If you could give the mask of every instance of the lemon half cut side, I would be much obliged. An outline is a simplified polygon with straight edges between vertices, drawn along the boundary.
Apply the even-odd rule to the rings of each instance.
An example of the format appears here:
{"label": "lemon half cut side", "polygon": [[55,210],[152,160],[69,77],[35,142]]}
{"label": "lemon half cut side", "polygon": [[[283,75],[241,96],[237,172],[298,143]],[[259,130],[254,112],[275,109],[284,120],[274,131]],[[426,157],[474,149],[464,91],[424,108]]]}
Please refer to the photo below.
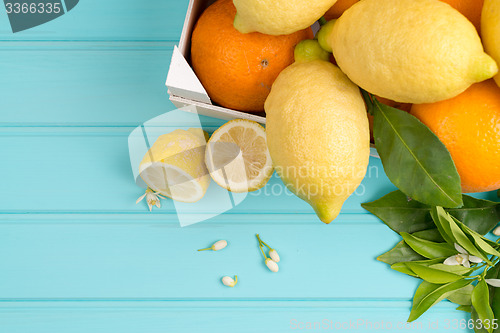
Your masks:
{"label": "lemon half cut side", "polygon": [[240,119],[236,119],[228,122],[215,131],[208,142],[205,155],[205,160],[207,168],[213,180],[220,186],[232,192],[239,193],[254,191],[260,189],[267,183],[273,172],[271,158],[267,146],[265,130],[262,126],[253,121]]}

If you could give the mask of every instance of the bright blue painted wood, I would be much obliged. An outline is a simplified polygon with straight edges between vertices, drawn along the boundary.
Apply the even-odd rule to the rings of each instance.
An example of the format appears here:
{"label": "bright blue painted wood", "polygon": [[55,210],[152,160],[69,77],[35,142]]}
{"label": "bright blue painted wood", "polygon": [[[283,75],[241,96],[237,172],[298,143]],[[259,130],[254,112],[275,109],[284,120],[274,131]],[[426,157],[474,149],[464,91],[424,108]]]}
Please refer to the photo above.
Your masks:
{"label": "bright blue painted wood", "polygon": [[[388,303],[387,307],[374,309],[374,303],[355,304],[328,304],[320,303],[315,306],[296,304],[283,307],[264,303],[226,302],[221,306],[208,302],[191,302],[187,305],[177,303],[172,307],[159,305],[143,307],[137,302],[130,306],[95,304],[90,306],[80,303],[76,306],[64,307],[60,304],[52,303],[46,307],[20,308],[16,305],[8,310],[0,309],[0,326],[9,328],[9,333],[30,333],[34,332],[47,333],[59,332],[84,333],[91,331],[97,333],[120,332],[124,333],[147,332],[153,333],[176,332],[199,332],[244,333],[269,332],[273,333],[323,331],[385,332],[391,324],[394,332],[432,332],[440,333],[457,332],[464,333],[470,330],[445,328],[446,326],[466,319],[465,313],[456,311],[450,306],[438,305],[432,313],[426,314],[413,324],[405,325],[408,303]],[[308,323],[316,326],[316,330],[306,329]],[[336,324],[344,329],[334,330]]]}
{"label": "bright blue painted wood", "polygon": [[[188,1],[85,0],[69,13],[45,25],[17,34],[11,34],[4,11],[0,10],[0,201],[0,333],[65,332],[289,332],[295,324],[328,320],[341,323],[360,320],[397,325],[406,320],[417,280],[391,270],[374,258],[392,247],[400,238],[360,207],[360,203],[373,200],[394,189],[384,174],[379,160],[372,158],[367,176],[357,193],[347,200],[340,216],[329,226],[322,224],[305,202],[284,192],[281,181],[275,176],[259,194],[251,194],[238,206],[205,222],[181,228],[172,201],[163,201],[163,207],[149,214],[144,203],[136,206],[135,201],[143,190],[135,185],[128,155],[127,136],[136,126],[173,108],[164,85],[173,47],[179,38]],[[445,321],[469,318],[448,302],[442,302],[419,320],[423,326],[404,330],[414,332],[449,332]],[[254,236],[257,232],[281,252],[282,260],[279,274],[270,273],[263,264]],[[188,206],[192,220],[216,213],[218,208],[208,201]],[[195,126],[199,118],[186,113],[178,115],[165,131]],[[215,253],[194,251],[222,238],[229,241],[228,249]],[[222,275],[239,274],[240,282],[236,288],[225,288],[219,281]],[[208,132],[223,124],[221,120],[202,117],[201,123]],[[365,324],[358,327],[357,332],[381,331]],[[214,183],[210,195],[224,195]],[[478,196],[496,200],[494,192]]]}
{"label": "bright blue painted wood", "polygon": [[56,41],[93,40],[120,40],[131,41],[168,40],[175,41],[179,40],[188,4],[187,0],[177,1],[150,0],[146,2],[138,1],[108,0],[104,1],[96,0],[81,0],[75,8],[66,14],[48,23],[28,30],[13,34],[7,19],[6,13],[2,3],[2,10],[0,10],[0,40],[10,41],[15,40],[35,41],[42,40]]}
{"label": "bright blue painted wood", "polygon": [[[126,224],[114,223],[90,224],[68,220],[64,223],[15,223],[1,222],[0,253],[11,253],[0,258],[0,299],[223,299],[286,300],[343,299],[363,300],[368,299],[409,300],[418,281],[393,271],[386,266],[374,260],[375,256],[385,251],[397,241],[398,236],[379,223],[365,224],[362,216],[349,224],[341,224],[326,226],[316,221],[294,225],[283,225],[263,216],[265,223],[255,225],[248,223],[239,226],[237,216],[231,224],[203,223],[185,228],[174,225],[149,224],[147,218]],[[258,233],[281,253],[280,272],[275,274],[267,270],[254,233]],[[230,245],[220,252],[196,252],[197,249],[209,246],[217,239],[226,239]],[[238,288],[228,288],[219,283],[223,275],[239,275]],[[376,288],[366,279],[370,276],[383,276],[385,281]]]}
{"label": "bright blue painted wood", "polygon": [[[0,212],[21,212],[25,211],[52,212],[60,211],[67,212],[95,211],[100,212],[144,212],[145,204],[136,205],[135,201],[144,190],[135,185],[128,155],[127,138],[130,130],[127,128],[111,134],[99,129],[94,133],[78,129],[70,129],[57,135],[51,133],[51,129],[39,130],[29,135],[14,135],[19,129],[8,130],[7,135],[0,135],[0,154],[8,163],[0,163],[0,174],[7,176],[2,183],[3,190],[0,194]],[[254,193],[249,193],[242,203],[229,212],[233,213],[313,213],[312,208],[286,190],[280,179],[275,174],[270,182],[262,189]],[[394,189],[384,174],[379,160],[372,157],[372,163],[366,178],[359,189],[344,205],[344,213],[365,213],[359,203],[373,200]],[[218,211],[219,207],[203,202],[186,205],[198,213]],[[30,201],[28,210],[25,202],[17,199],[29,188],[30,195],[37,199]],[[157,212],[174,212],[174,207],[171,201],[165,201],[164,207]],[[225,196],[228,192],[212,190],[207,195]],[[306,218],[318,222],[312,214]],[[212,182],[212,187],[217,188],[216,184]],[[36,164],[28,163],[36,160]]]}
{"label": "bright blue painted wood", "polygon": [[20,51],[2,51],[0,90],[2,94],[0,101],[0,125],[57,125],[100,126],[105,125],[136,126],[153,117],[157,116],[174,108],[173,104],[169,101],[165,82],[171,56],[172,44],[144,50],[140,43],[135,51],[132,44],[123,50],[111,50],[103,45],[98,45],[95,50],[51,50],[49,45],[45,50],[28,49]]}
{"label": "bright blue painted wood", "polygon": [[[0,163],[0,174],[4,176],[1,184],[0,201],[0,213],[39,212],[145,212],[145,203],[136,205],[135,200],[145,191],[135,184],[128,154],[127,139],[131,128],[105,129],[85,129],[75,128],[61,129],[55,132],[52,128],[24,129],[15,128],[0,130],[0,155],[6,163]],[[254,193],[249,193],[243,202],[228,213],[281,213],[285,214],[306,213],[305,219],[317,222],[309,205],[286,191],[280,179],[275,174],[264,188]],[[357,213],[367,213],[360,207],[360,203],[374,200],[395,189],[385,175],[379,159],[371,158],[367,174],[360,187],[344,204],[342,214]],[[198,203],[182,205],[196,213],[218,212],[219,206],[202,201]],[[172,201],[168,200],[161,209],[155,210],[154,214],[175,213]],[[216,191],[217,185],[212,182],[213,191],[209,190],[208,195],[218,195],[223,199],[227,191]],[[19,200],[28,191],[33,200]],[[495,192],[482,196],[493,199]],[[191,114],[186,113],[185,122],[190,118]],[[367,219],[374,219],[368,214]]]}

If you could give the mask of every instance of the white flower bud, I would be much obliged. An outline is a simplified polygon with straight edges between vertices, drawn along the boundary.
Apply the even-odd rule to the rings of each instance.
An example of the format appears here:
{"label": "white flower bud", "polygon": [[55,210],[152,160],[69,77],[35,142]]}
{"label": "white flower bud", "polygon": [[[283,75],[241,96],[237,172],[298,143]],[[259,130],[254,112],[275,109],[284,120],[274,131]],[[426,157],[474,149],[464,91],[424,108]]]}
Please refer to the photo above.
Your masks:
{"label": "white flower bud", "polygon": [[224,240],[219,240],[210,247],[208,248],[200,249],[197,251],[205,251],[210,250],[217,251],[222,249],[226,247],[227,246],[227,242]]}
{"label": "white flower bud", "polygon": [[273,261],[277,263],[280,262],[280,258],[276,250],[275,249],[271,249],[269,252],[269,256]]}
{"label": "white flower bud", "polygon": [[235,276],[235,280],[232,278],[228,276],[224,276],[222,279],[222,283],[227,286],[230,287],[234,287],[237,283],[237,276]]}
{"label": "white flower bud", "polygon": [[212,249],[212,250],[217,251],[222,249],[226,247],[227,245],[227,241],[223,240],[220,240],[213,244]]}
{"label": "white flower bud", "polygon": [[268,257],[265,261],[266,266],[273,272],[278,272],[279,268],[278,264],[276,262],[269,258]]}
{"label": "white flower bud", "polygon": [[500,236],[500,226],[499,226],[495,228],[492,233],[496,236]]}

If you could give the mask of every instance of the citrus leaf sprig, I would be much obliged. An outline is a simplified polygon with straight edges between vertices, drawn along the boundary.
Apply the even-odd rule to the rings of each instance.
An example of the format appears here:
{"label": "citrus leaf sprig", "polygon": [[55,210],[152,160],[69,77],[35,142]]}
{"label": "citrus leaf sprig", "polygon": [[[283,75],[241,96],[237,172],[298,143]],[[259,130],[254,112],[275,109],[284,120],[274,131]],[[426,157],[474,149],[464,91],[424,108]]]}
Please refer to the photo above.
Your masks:
{"label": "citrus leaf sprig", "polygon": [[454,208],[463,206],[461,191],[460,178],[454,163],[448,150],[435,134],[425,125],[415,117],[406,112],[388,106],[381,103],[372,95],[362,90],[363,97],[368,107],[368,112],[374,115],[374,124],[373,128],[375,144],[383,165],[386,174],[392,183],[398,187],[405,194],[422,203],[434,206],[441,206],[449,208]]}
{"label": "citrus leaf sprig", "polygon": [[[493,332],[493,324],[500,315],[500,289],[496,290],[496,285],[500,286],[500,244],[490,240],[466,225],[440,206],[430,208],[429,214],[431,218],[429,229],[416,231],[411,233],[403,231],[399,232],[403,239],[391,250],[380,256],[379,260],[390,264],[392,269],[423,280],[415,292],[412,308],[409,316],[408,321],[414,321],[434,305],[446,298],[459,305],[458,310],[470,312],[472,317],[478,319],[474,322],[476,332]],[[403,215],[408,217],[409,211],[405,211]],[[390,219],[394,220],[397,214],[393,214]],[[400,228],[406,231],[407,225]],[[381,215],[387,218],[387,213]],[[486,209],[483,214],[488,214]],[[419,207],[413,209],[423,209]]]}

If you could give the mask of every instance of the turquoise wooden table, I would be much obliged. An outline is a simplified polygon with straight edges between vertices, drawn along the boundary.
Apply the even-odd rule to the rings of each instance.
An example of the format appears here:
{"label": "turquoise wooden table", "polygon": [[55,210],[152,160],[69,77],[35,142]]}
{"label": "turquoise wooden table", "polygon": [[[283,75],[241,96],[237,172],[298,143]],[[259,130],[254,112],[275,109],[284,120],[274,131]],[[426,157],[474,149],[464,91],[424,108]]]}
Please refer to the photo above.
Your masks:
{"label": "turquoise wooden table", "polygon": [[[384,174],[379,160],[372,158],[367,176],[358,192],[347,201],[340,216],[330,225],[321,224],[307,204],[282,190],[281,180],[274,176],[265,191],[247,196],[241,204],[223,214],[201,223],[180,228],[172,202],[163,201],[163,207],[150,213],[144,203],[136,205],[135,201],[144,191],[135,184],[128,154],[128,136],[133,129],[148,120],[173,109],[164,84],[172,51],[180,36],[188,1],[83,0],[68,14],[36,28],[13,34],[4,11],[0,10],[0,264],[0,333],[62,332],[175,332],[272,332],[340,330],[363,332],[386,330],[421,332],[450,332],[454,321],[468,318],[448,302],[440,303],[413,324],[405,324],[417,280],[392,271],[374,258],[392,247],[399,237],[360,207],[360,203],[373,200],[394,189]],[[259,233],[281,253],[280,273],[273,274],[264,266],[254,233]],[[196,252],[220,239],[226,239],[230,244],[223,252]],[[222,276],[238,274],[239,282],[235,288],[228,288],[219,283]],[[171,128],[189,126],[194,118],[187,114],[177,117]],[[220,119],[202,118],[202,125],[210,131],[222,124]],[[198,205],[193,214],[209,213],[213,207]]]}

